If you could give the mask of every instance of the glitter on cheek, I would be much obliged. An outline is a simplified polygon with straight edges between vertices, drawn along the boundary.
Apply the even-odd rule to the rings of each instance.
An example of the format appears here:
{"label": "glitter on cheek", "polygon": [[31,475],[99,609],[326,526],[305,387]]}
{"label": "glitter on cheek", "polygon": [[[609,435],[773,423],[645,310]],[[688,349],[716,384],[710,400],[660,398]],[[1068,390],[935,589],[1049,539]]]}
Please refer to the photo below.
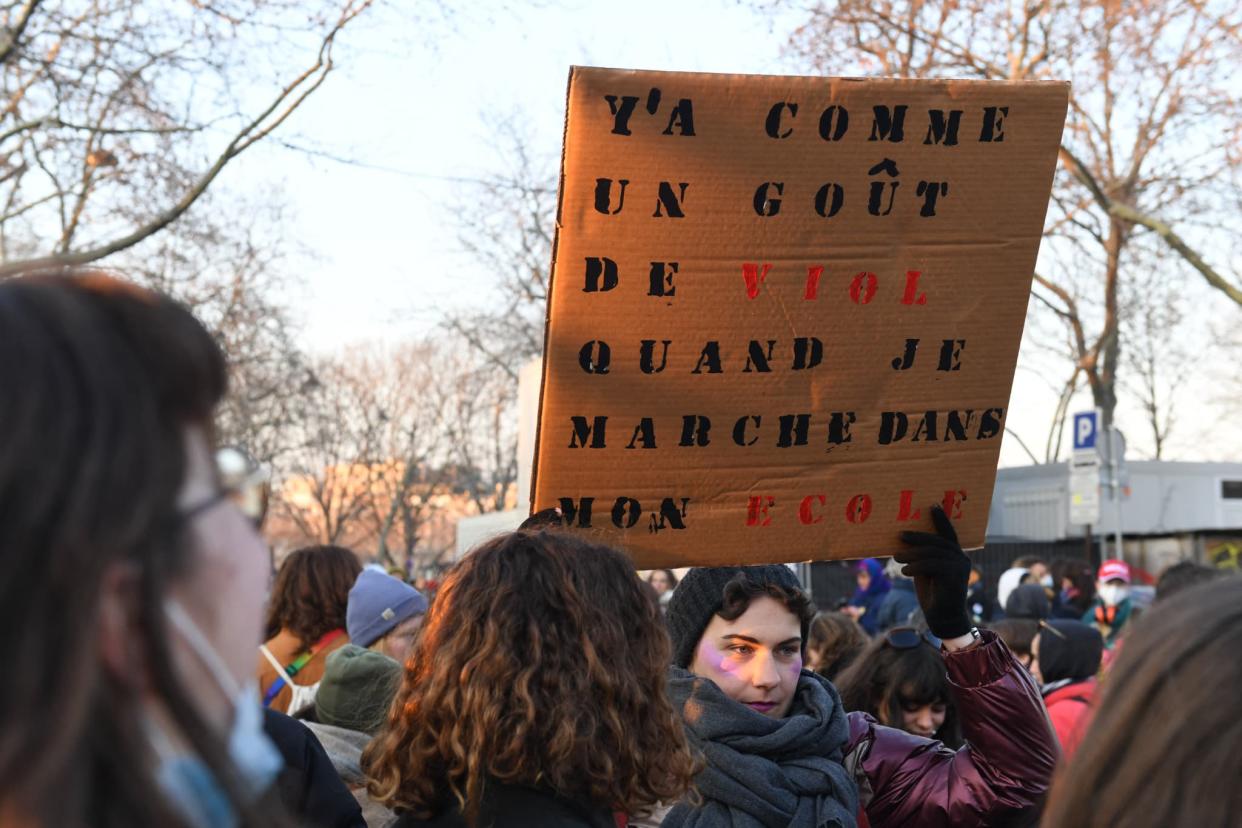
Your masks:
{"label": "glitter on cheek", "polygon": [[705,640],[700,644],[699,653],[700,659],[718,673],[733,673],[738,669],[738,665],[734,664],[728,659],[726,654],[721,652]]}

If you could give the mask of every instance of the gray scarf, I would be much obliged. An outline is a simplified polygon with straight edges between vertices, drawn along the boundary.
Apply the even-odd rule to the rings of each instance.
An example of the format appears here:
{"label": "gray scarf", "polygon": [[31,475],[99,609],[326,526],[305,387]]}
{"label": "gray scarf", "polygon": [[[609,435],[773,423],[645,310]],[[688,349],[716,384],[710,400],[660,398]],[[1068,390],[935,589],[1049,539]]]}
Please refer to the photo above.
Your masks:
{"label": "gray scarf", "polygon": [[705,802],[697,808],[685,802],[677,804],[662,823],[662,828],[855,828],[859,803],[857,787],[843,765],[843,752],[849,737],[848,722],[837,691],[825,678],[803,670],[789,714],[781,720],[771,719],[727,697],[713,682],[672,666],[667,687],[673,704],[680,710],[689,740],[705,757],[707,766],[695,780]]}

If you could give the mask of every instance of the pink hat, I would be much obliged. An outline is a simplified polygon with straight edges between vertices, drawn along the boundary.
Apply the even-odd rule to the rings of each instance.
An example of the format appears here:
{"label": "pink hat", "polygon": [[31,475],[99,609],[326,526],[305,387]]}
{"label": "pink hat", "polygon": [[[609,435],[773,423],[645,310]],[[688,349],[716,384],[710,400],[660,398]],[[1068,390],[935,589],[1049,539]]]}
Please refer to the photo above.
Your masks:
{"label": "pink hat", "polygon": [[1105,582],[1112,580],[1120,580],[1128,584],[1131,582],[1131,570],[1128,564],[1123,561],[1114,559],[1110,559],[1103,562],[1098,571],[1098,581]]}

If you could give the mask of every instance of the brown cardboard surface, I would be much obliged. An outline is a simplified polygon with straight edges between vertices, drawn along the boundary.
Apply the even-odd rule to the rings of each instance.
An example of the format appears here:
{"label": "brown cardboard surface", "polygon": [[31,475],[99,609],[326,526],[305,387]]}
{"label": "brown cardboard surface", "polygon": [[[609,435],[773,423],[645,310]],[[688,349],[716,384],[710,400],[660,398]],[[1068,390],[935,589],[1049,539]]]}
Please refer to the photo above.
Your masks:
{"label": "brown cardboard surface", "polygon": [[[571,72],[532,497],[533,509],[561,506],[570,525],[629,551],[641,567],[796,561],[889,554],[898,548],[898,530],[927,527],[930,503],[946,502],[966,546],[982,545],[1002,432],[1068,98],[1068,84],[845,79],[648,72],[575,67]],[[905,437],[884,441],[886,424],[899,431],[898,411],[907,418]]]}

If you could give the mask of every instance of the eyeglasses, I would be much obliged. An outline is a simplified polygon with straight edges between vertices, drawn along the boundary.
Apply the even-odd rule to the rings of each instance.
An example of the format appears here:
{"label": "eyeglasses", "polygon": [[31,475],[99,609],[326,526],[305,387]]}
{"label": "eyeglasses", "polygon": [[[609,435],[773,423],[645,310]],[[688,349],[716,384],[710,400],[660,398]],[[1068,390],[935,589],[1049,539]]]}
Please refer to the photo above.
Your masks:
{"label": "eyeglasses", "polygon": [[939,649],[941,643],[927,631],[923,631],[915,627],[904,626],[892,628],[885,632],[884,637],[887,644],[895,649],[904,650],[917,648],[924,641],[933,647]]}
{"label": "eyeglasses", "polygon": [[198,516],[214,507],[222,501],[229,498],[232,493],[226,489],[221,489],[197,503],[177,513],[177,519],[180,525],[187,526]]}

